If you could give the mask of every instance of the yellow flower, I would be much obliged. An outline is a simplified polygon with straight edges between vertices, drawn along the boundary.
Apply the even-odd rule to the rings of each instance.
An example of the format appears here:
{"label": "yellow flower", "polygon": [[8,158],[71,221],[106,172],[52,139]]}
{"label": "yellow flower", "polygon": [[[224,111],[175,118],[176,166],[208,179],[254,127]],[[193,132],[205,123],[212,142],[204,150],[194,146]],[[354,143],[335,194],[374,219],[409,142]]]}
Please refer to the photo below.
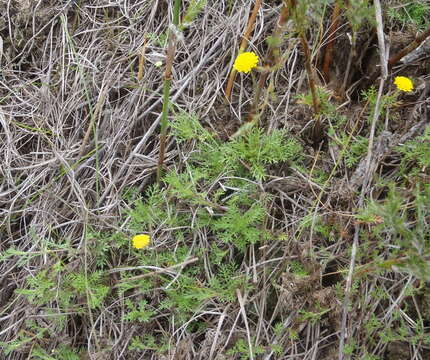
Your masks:
{"label": "yellow flower", "polygon": [[406,77],[402,76],[399,76],[394,79],[394,83],[397,87],[398,89],[402,91],[409,92],[413,90],[413,84],[412,80]]}
{"label": "yellow flower", "polygon": [[256,67],[258,63],[259,59],[259,57],[253,52],[245,52],[238,55],[233,65],[233,68],[239,72],[249,73],[249,71]]}
{"label": "yellow flower", "polygon": [[145,234],[140,234],[133,237],[132,242],[133,247],[137,249],[142,249],[146,247],[150,244],[150,236]]}

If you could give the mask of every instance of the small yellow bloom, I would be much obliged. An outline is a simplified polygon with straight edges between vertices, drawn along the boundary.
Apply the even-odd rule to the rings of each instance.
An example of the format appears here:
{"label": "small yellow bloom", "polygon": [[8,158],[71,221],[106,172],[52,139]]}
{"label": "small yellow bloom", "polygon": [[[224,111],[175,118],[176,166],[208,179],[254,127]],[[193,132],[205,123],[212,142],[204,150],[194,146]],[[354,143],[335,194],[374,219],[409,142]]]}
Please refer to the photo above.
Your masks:
{"label": "small yellow bloom", "polygon": [[132,242],[133,247],[137,249],[142,249],[146,247],[150,244],[150,236],[145,234],[140,234],[133,237]]}
{"label": "small yellow bloom", "polygon": [[398,89],[402,91],[409,92],[413,90],[413,84],[412,80],[406,77],[402,76],[399,76],[394,79],[394,83],[397,87]]}
{"label": "small yellow bloom", "polygon": [[233,68],[239,72],[249,73],[249,71],[256,67],[258,63],[259,59],[259,57],[253,52],[245,52],[238,55],[233,65]]}

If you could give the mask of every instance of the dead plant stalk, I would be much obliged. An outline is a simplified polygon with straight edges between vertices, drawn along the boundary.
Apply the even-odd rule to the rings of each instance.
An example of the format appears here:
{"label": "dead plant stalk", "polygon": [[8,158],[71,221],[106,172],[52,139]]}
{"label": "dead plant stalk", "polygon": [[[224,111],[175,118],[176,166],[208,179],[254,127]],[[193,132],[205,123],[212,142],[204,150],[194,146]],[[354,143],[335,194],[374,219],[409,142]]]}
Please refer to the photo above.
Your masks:
{"label": "dead plant stalk", "polygon": [[157,181],[159,184],[162,174],[162,169],[164,164],[166,141],[168,122],[169,105],[170,97],[169,99],[173,64],[176,48],[176,36],[175,32],[177,29],[179,22],[179,14],[181,6],[181,0],[175,0],[173,12],[173,20],[172,22],[174,29],[169,29],[168,36],[168,45],[166,57],[166,64],[163,83],[163,99],[162,116],[160,122],[160,140],[159,157],[157,171]]}
{"label": "dead plant stalk", "polygon": [[339,1],[336,1],[333,11],[331,19],[331,23],[329,28],[328,41],[325,52],[324,57],[323,67],[322,69],[324,78],[326,82],[330,82],[330,66],[332,62],[333,58],[333,48],[335,41],[335,35],[338,28],[339,22],[340,9],[340,5]]}

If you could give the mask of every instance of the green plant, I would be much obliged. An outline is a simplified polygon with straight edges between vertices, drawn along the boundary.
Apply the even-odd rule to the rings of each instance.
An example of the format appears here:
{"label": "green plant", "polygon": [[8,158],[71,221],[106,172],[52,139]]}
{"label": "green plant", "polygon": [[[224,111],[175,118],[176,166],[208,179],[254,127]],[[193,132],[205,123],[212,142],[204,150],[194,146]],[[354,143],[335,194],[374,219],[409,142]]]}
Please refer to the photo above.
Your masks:
{"label": "green plant", "polygon": [[[239,356],[241,360],[247,360],[251,358],[250,355],[251,350],[249,349],[247,341],[243,339],[238,339],[240,340],[237,340],[233,348],[229,349],[226,353],[227,355],[232,356]],[[252,357],[255,358],[255,356],[259,355],[264,353],[264,347],[260,346],[254,346],[252,349]]]}
{"label": "green plant", "polygon": [[91,310],[100,307],[103,303],[103,302],[109,291],[109,287],[103,283],[103,272],[99,271],[96,271],[89,274],[81,273],[70,273],[65,276],[64,285],[64,290],[72,293],[84,298],[86,297],[87,304]]}
{"label": "green plant", "polygon": [[288,338],[293,341],[297,341],[299,339],[299,335],[297,331],[298,330],[290,329],[288,331]]}
{"label": "green plant", "polygon": [[223,242],[233,244],[243,252],[249,244],[254,244],[265,239],[268,234],[262,227],[266,211],[261,203],[239,195],[231,198],[228,202],[228,208],[225,214],[220,218],[211,223],[211,227]]}
{"label": "green plant", "polygon": [[389,268],[393,267],[397,270],[409,272],[413,274],[417,277],[427,281],[430,277],[430,265],[427,260],[430,253],[430,223],[429,219],[430,209],[430,185],[417,185],[413,193],[411,202],[406,204],[404,199],[393,185],[391,185],[386,199],[381,203],[371,201],[361,214],[361,218],[372,221],[376,220],[376,224],[373,229],[372,233],[379,241],[381,248],[389,241],[392,246],[391,255],[390,259],[382,261],[378,264],[384,268]]}
{"label": "green plant", "polygon": [[376,356],[372,354],[365,354],[362,358],[362,360],[380,360],[382,359],[378,356]]}
{"label": "green plant", "polygon": [[38,345],[36,345],[31,352],[31,359],[40,360],[80,360],[81,356],[74,349],[64,345],[59,345],[59,347],[53,350],[48,353],[48,352]]}
{"label": "green plant", "polygon": [[233,302],[237,300],[236,289],[241,288],[246,288],[248,291],[250,288],[245,277],[237,271],[235,264],[223,264],[218,267],[216,274],[216,276],[209,281],[209,286],[214,292],[218,294],[218,297],[221,302]]}
{"label": "green plant", "polygon": [[234,139],[229,145],[225,147],[226,155],[225,163],[231,168],[244,171],[243,166],[251,173],[252,177],[258,180],[262,180],[267,176],[266,169],[268,165],[275,164],[284,161],[298,161],[302,149],[300,145],[295,139],[288,137],[284,131],[276,130],[266,135],[262,130],[257,128],[252,130],[245,136]]}
{"label": "green plant", "polygon": [[[345,165],[349,168],[351,168],[358,163],[361,158],[367,153],[369,140],[365,137],[357,136],[354,140],[349,147],[344,146],[344,153]],[[345,144],[347,144],[349,138],[346,134],[341,141]]]}
{"label": "green plant", "polygon": [[[327,116],[334,117],[336,113],[336,106],[330,102],[330,98],[332,95],[330,91],[324,87],[316,86],[316,95],[318,99],[320,106],[320,114]],[[309,92],[305,94],[300,94],[296,95],[296,100],[297,98],[298,103],[306,105],[309,107],[313,107],[313,101],[312,94]]]}
{"label": "green plant", "polygon": [[15,339],[11,341],[5,342],[0,342],[0,346],[4,352],[5,355],[7,356],[13,352],[19,349],[21,349],[28,344],[31,344],[32,341],[34,341],[34,337],[33,337],[26,335],[21,331]]}
{"label": "green plant", "polygon": [[198,184],[201,179],[205,177],[205,173],[198,168],[194,168],[189,167],[185,172],[180,173],[174,170],[171,171],[165,175],[164,179],[165,183],[169,186],[169,195],[182,200],[192,205],[203,205],[210,206],[212,205],[211,201],[207,200],[207,193],[198,189]]}
{"label": "green plant", "polygon": [[228,253],[228,250],[224,249],[220,247],[215,243],[213,243],[209,251],[210,260],[211,264],[217,265],[220,266],[224,258]]}
{"label": "green plant", "polygon": [[409,140],[404,144],[397,147],[397,151],[398,151],[402,154],[401,167],[404,171],[407,166],[412,163],[417,165],[423,171],[430,166],[430,126],[427,126],[423,134],[415,139],[413,140]]}
{"label": "green plant", "polygon": [[351,0],[347,2],[344,0],[345,14],[354,33],[356,33],[361,27],[367,23],[373,25],[375,21],[374,14],[374,10],[371,1],[367,0]]}
{"label": "green plant", "polygon": [[347,344],[345,344],[344,350],[344,354],[347,355],[352,355],[357,346],[354,340],[352,340]]}
{"label": "green plant", "polygon": [[187,9],[186,10],[181,23],[181,29],[183,29],[189,26],[192,22],[204,8],[206,5],[206,0],[191,0]]}
{"label": "green plant", "polygon": [[[142,230],[149,231],[154,225],[169,227],[176,227],[183,226],[188,223],[188,214],[180,213],[173,202],[169,201],[168,192],[157,185],[153,185],[149,186],[143,197],[136,198],[131,205],[131,209],[127,210],[126,213],[130,218],[128,225],[129,229],[137,233],[144,231]],[[189,194],[186,192],[185,196]]]}
{"label": "green plant", "polygon": [[[103,273],[99,271],[93,272],[87,276],[83,273],[77,273],[75,272],[67,273],[66,269],[59,261],[49,269],[40,270],[34,277],[27,277],[27,287],[16,290],[17,294],[24,295],[32,305],[45,305],[50,303],[56,301],[59,307],[65,311],[86,311],[86,305],[91,309],[97,308],[101,306],[110,288],[103,284]],[[71,300],[77,297],[80,299],[79,304]]]}
{"label": "green plant", "polygon": [[91,258],[95,263],[97,269],[101,270],[106,268],[110,260],[112,251],[120,249],[129,243],[129,239],[123,233],[119,232],[112,233],[110,232],[102,231],[89,228],[86,234],[88,245],[89,253]]}
{"label": "green plant", "polygon": [[149,321],[155,313],[155,310],[150,310],[146,300],[139,300],[138,304],[134,304],[130,299],[126,299],[125,304],[128,310],[124,315],[124,320],[130,322],[136,322],[136,321],[145,323]]}
{"label": "green plant", "polygon": [[314,324],[321,320],[322,316],[331,310],[327,309],[319,308],[320,311],[317,312],[315,311],[299,310],[299,321],[304,322],[310,322]]}
{"label": "green plant", "polygon": [[299,261],[292,261],[290,265],[291,269],[291,272],[295,275],[300,277],[304,277],[309,276],[309,274],[308,272]]}
{"label": "green plant", "polygon": [[169,339],[165,337],[157,337],[157,339],[152,335],[145,335],[142,339],[137,336],[133,337],[128,347],[129,351],[133,351],[152,350],[159,354],[162,354],[168,351],[170,347],[169,344]]}
{"label": "green plant", "polygon": [[173,121],[171,122],[172,134],[176,138],[176,142],[181,143],[192,140],[196,140],[201,143],[212,142],[214,141],[212,134],[201,125],[197,116],[183,111],[182,111],[175,115]]}
{"label": "green plant", "polygon": [[[222,143],[209,132],[202,127],[195,116],[181,113],[174,118],[172,125],[172,130],[178,142],[197,140],[197,147],[188,162],[188,175],[195,184],[201,179],[210,180],[226,172],[235,172],[234,175],[252,179],[263,180],[267,175],[267,168],[271,165],[283,162],[295,162],[299,160],[302,149],[301,145],[284,130],[275,130],[268,134],[264,133],[262,129],[256,128],[251,129],[241,136],[236,137],[226,143]],[[178,182],[184,182],[181,178]],[[173,173],[177,173],[176,169]]]}
{"label": "green plant", "polygon": [[419,30],[424,30],[429,24],[430,9],[430,5],[423,1],[410,2],[399,8],[388,8],[387,12],[389,17],[394,20],[399,22],[403,26],[411,25]]}
{"label": "green plant", "polygon": [[56,283],[47,268],[37,273],[36,276],[27,278],[28,289],[20,289],[16,290],[17,294],[25,295],[28,298],[29,302],[33,303],[37,305],[41,305],[54,299],[56,295],[55,294],[55,287]]}
{"label": "green plant", "polygon": [[284,346],[283,346],[280,344],[273,344],[272,343],[271,348],[275,355],[280,356],[283,354],[284,350]]}
{"label": "green plant", "polygon": [[162,48],[165,48],[167,44],[167,35],[166,33],[162,33],[157,35],[156,33],[150,33],[149,32],[148,37],[151,41],[153,43]]}
{"label": "green plant", "polygon": [[29,358],[33,359],[54,360],[79,360],[80,358],[76,350],[65,345],[61,344],[56,348],[47,353],[43,348],[38,345],[38,342],[42,342],[51,337],[55,336],[58,329],[47,328],[46,325],[42,326],[32,320],[26,320],[14,340],[7,342],[0,342],[0,346],[6,356],[11,354],[16,351],[25,351],[29,350]]}
{"label": "green plant", "polygon": [[[398,96],[398,92],[392,92],[394,93],[389,93],[381,96],[379,107],[380,109],[380,118],[384,117],[387,111],[388,110],[395,105],[398,104],[397,98]],[[361,93],[362,98],[369,103],[370,111],[368,118],[368,122],[371,122],[374,115],[376,105],[377,97],[377,91],[375,87],[371,86],[368,90],[363,90]]]}
{"label": "green plant", "polygon": [[208,287],[198,281],[195,276],[191,276],[183,274],[174,285],[165,290],[167,298],[160,303],[160,309],[169,309],[176,314],[176,322],[179,324],[183,324],[189,317],[199,310],[208,299],[215,298],[218,294]]}

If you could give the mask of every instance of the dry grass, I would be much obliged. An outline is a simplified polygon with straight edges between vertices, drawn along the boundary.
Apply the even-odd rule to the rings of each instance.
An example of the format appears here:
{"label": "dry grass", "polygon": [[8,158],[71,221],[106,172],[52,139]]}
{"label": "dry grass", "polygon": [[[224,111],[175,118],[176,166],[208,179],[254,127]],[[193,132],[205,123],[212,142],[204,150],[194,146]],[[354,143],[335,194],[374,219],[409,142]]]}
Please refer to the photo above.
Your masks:
{"label": "dry grass", "polygon": [[[368,157],[349,170],[339,158],[340,146],[328,138],[322,148],[307,146],[313,121],[310,113],[294,96],[308,91],[302,49],[298,38],[292,36],[281,48],[287,54],[285,65],[267,78],[275,91],[262,97],[266,108],[260,120],[267,129],[287,129],[303,143],[306,170],[275,167],[266,181],[254,183],[263,192],[271,193],[264,226],[275,236],[286,239],[249,247],[237,269],[251,279],[253,290],[236,289],[236,299],[226,305],[212,297],[180,327],[169,321],[170,312],[164,309],[149,325],[123,321],[126,299],[140,298],[137,290],[125,296],[113,291],[100,309],[88,307],[85,316],[77,312],[48,314],[44,305],[36,306],[14,290],[25,288],[28,280],[62,260],[70,273],[80,268],[89,276],[96,267],[91,251],[94,239],[86,235],[91,227],[106,233],[127,232],[127,223],[120,223],[128,206],[122,193],[133,186],[143,191],[155,181],[159,144],[158,134],[162,100],[163,67],[154,66],[157,61],[164,61],[165,49],[161,43],[168,27],[169,2],[157,0],[128,1],[8,1],[0,2],[0,34],[3,44],[0,50],[0,254],[15,248],[15,255],[0,257],[0,342],[10,343],[24,333],[31,341],[7,355],[0,350],[0,359],[27,359],[38,345],[48,352],[63,344],[80,351],[81,359],[239,359],[239,354],[228,353],[241,338],[249,349],[264,348],[242,358],[257,359],[426,359],[430,354],[428,341],[384,340],[365,328],[374,314],[383,328],[403,328],[415,335],[417,324],[424,324],[424,333],[429,334],[428,295],[409,294],[410,288],[429,287],[409,273],[389,271],[354,277],[355,271],[373,260],[369,252],[378,250],[381,258],[390,258],[390,241],[380,246],[359,236],[371,235],[372,225],[353,222],[357,207],[363,207],[366,199],[384,200],[387,190],[376,186],[377,178],[402,183],[398,172],[400,161],[394,147],[419,135],[426,123],[428,101],[419,95],[428,91],[428,85],[405,99],[409,112],[396,107],[397,120],[389,125],[379,118],[383,131],[374,137],[375,127],[369,126],[366,116],[371,110],[358,96],[361,83],[351,75],[345,99],[336,104],[339,114],[347,115],[342,131],[371,138]],[[196,114],[205,128],[211,129],[222,139],[228,139],[242,125],[254,96],[250,77],[237,76],[229,105],[225,101],[224,88],[253,4],[246,0],[210,1],[177,43],[171,88],[172,110]],[[251,49],[262,55],[268,49],[263,40],[273,32],[281,7],[280,1],[268,1],[260,8],[249,44]],[[313,19],[307,35],[315,65],[321,59],[330,19],[329,10],[320,22]],[[341,24],[333,37],[339,41],[334,58],[339,84],[328,84],[334,89],[341,87],[348,53],[347,26]],[[146,334],[167,338],[169,348],[162,353],[149,350],[129,351],[132,338]],[[194,148],[178,145],[172,136],[167,142],[165,167],[180,169]],[[119,281],[117,268],[137,267],[135,259],[128,252],[109,259],[109,287],[113,290]],[[154,265],[149,276],[163,272],[174,283],[195,260],[190,249],[190,257],[175,266]],[[53,328],[56,315],[66,317],[66,326],[54,336],[37,337],[25,323],[30,319],[44,329]],[[179,244],[168,231],[154,229],[155,247],[175,252]],[[185,242],[191,249],[208,248],[212,235],[197,229]],[[426,82],[425,70],[429,63],[427,58],[410,66],[393,67],[393,74],[404,70]],[[207,256],[199,263],[206,278],[214,277]],[[139,55],[146,43],[143,77],[138,81]],[[291,264],[299,262],[308,275],[301,277],[291,271]],[[320,313],[322,308],[328,311],[313,320],[297,320],[305,313]],[[204,328],[191,332],[188,326],[197,320],[206,323]],[[230,175],[226,173],[213,184],[213,188],[222,187]],[[329,238],[319,230],[320,220],[332,230]],[[415,184],[404,190],[405,201],[413,199],[412,190]],[[161,288],[151,290],[152,299],[162,298]],[[365,27],[359,35],[366,41],[372,30]],[[329,175],[322,181],[315,180],[320,169]],[[363,243],[370,247],[368,255],[359,249]],[[273,345],[279,345],[283,351],[277,354]],[[355,343],[352,356],[345,353]],[[389,131],[389,143],[381,144]],[[420,175],[429,178],[429,168]],[[381,92],[391,85],[382,83]]]}

